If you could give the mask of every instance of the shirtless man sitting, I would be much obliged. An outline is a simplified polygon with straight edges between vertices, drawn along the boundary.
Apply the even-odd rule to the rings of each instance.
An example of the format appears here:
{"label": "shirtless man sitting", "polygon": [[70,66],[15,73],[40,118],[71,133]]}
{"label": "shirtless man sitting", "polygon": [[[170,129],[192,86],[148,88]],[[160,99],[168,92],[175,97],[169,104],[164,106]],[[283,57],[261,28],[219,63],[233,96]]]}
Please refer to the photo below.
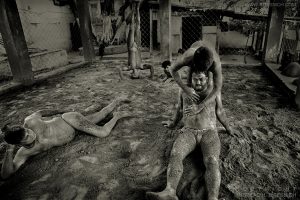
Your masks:
{"label": "shirtless man sitting", "polygon": [[[191,86],[191,79],[193,71],[203,71],[208,72],[212,74],[213,80],[213,90],[199,105],[200,110],[204,108],[206,104],[216,101],[216,108],[217,116],[219,120],[229,133],[231,132],[230,128],[227,122],[221,119],[227,120],[222,103],[221,92],[223,81],[222,71],[220,58],[215,49],[208,42],[202,41],[198,41],[193,43],[189,49],[185,51],[183,55],[176,60],[170,67],[170,72],[174,79],[182,90],[191,100],[195,102],[199,101],[200,97],[194,90],[193,88],[187,86]],[[186,86],[179,75],[179,70],[185,66],[189,66],[189,71],[187,74],[187,80],[188,84]],[[219,118],[220,115],[224,115],[223,117]]]}
{"label": "shirtless man sitting", "polygon": [[[2,131],[4,135],[4,139],[9,145],[4,157],[1,172],[1,176],[3,179],[7,178],[19,169],[26,161],[30,157],[56,146],[61,146],[73,140],[75,136],[75,130],[78,130],[94,136],[102,138],[109,135],[119,119],[130,116],[127,112],[116,112],[111,120],[103,126],[95,125],[108,116],[121,102],[128,102],[127,98],[122,96],[111,103],[100,111],[85,117],[81,114],[77,112],[69,112],[62,114],[64,112],[53,110],[40,110],[25,118],[23,126],[18,125],[10,126],[5,125]],[[62,113],[61,117],[55,117],[50,120],[43,120],[43,117],[51,116]],[[13,153],[17,145],[21,147],[17,152],[13,159]]]}
{"label": "shirtless man sitting", "polygon": [[205,178],[208,194],[208,200],[217,200],[218,196],[221,178],[219,168],[220,140],[216,128],[216,117],[215,110],[216,100],[205,104],[204,109],[199,109],[200,102],[204,100],[212,91],[212,87],[209,86],[210,79],[206,72],[194,72],[192,76],[192,87],[199,97],[199,102],[194,102],[181,90],[179,94],[178,105],[176,113],[173,121],[163,122],[168,127],[176,126],[182,117],[184,126],[181,130],[181,133],[176,140],[173,145],[170,157],[169,164],[167,171],[167,187],[161,192],[156,193],[154,192],[149,192],[146,194],[148,199],[154,200],[179,200],[175,193],[183,172],[183,161],[187,155],[188,155],[195,149],[197,145],[200,145],[202,150],[204,163],[205,167],[206,167]]}

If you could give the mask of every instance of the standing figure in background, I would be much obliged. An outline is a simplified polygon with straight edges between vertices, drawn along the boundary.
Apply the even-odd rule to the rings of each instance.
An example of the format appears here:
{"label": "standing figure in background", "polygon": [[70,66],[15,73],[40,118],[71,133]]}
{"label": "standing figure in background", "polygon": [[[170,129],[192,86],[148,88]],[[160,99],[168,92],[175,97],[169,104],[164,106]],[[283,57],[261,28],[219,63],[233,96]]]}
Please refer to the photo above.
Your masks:
{"label": "standing figure in background", "polygon": [[141,5],[141,1],[137,0],[133,0],[131,3],[131,10],[132,10],[131,14],[127,17],[126,21],[129,26],[129,31],[127,40],[128,58],[128,66],[124,67],[119,71],[121,79],[123,79],[122,71],[128,71],[132,70],[131,78],[135,79],[139,78],[140,72],[139,70],[150,70],[150,78],[152,79],[154,75],[154,69],[152,65],[146,64],[142,65],[141,50],[141,41],[140,20],[140,12],[139,10]]}

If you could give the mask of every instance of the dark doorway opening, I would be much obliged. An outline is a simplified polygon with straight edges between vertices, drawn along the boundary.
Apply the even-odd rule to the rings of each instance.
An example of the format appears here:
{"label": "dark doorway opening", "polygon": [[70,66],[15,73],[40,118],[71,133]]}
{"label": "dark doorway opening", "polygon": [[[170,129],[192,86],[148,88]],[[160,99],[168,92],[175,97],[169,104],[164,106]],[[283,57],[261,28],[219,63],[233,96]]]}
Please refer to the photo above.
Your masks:
{"label": "dark doorway opening", "polygon": [[153,20],[153,25],[152,23],[153,27],[152,34],[153,39],[152,37],[153,41],[153,49],[155,50],[159,50],[160,46],[159,48],[158,33],[157,34],[158,30],[157,23],[158,22],[157,20]]}

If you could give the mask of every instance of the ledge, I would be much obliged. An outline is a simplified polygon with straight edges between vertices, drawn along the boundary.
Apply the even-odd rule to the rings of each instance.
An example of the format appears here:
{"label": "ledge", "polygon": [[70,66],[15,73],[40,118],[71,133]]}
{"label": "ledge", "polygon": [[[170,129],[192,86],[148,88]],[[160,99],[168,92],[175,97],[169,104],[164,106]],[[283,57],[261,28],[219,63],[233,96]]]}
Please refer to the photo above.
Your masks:
{"label": "ledge", "polygon": [[0,96],[10,92],[19,90],[28,87],[26,88],[31,87],[31,86],[44,81],[50,78],[74,69],[84,66],[88,64],[88,62],[79,62],[81,63],[71,64],[53,70],[49,72],[43,73],[35,76],[33,84],[30,86],[26,86],[21,83],[12,81],[4,85],[0,86]]}
{"label": "ledge", "polygon": [[280,70],[277,69],[280,67],[280,64],[272,63],[265,63],[265,66],[270,73],[272,73],[273,77],[273,78],[277,79],[277,80],[281,85],[284,90],[289,94],[293,96],[296,94],[297,86],[296,86],[292,84],[294,80],[298,79],[297,78],[289,77],[282,75]]}

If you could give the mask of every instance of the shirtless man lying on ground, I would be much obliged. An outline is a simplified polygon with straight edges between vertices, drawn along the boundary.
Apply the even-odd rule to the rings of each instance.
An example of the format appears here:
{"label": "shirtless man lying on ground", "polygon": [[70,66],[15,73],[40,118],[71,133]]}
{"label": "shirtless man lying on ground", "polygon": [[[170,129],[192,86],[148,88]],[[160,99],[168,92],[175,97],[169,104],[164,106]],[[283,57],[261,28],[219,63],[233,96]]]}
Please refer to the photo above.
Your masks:
{"label": "shirtless man lying on ground", "polygon": [[205,167],[206,167],[205,178],[208,194],[208,200],[217,200],[218,196],[221,178],[219,168],[220,140],[216,128],[216,116],[215,112],[216,100],[206,103],[203,109],[199,109],[200,102],[202,101],[212,92],[212,88],[209,84],[211,78],[208,77],[207,72],[194,72],[192,75],[192,87],[199,97],[199,102],[194,102],[181,90],[179,95],[177,111],[173,120],[174,121],[163,122],[167,127],[175,126],[183,118],[184,127],[181,129],[181,133],[176,140],[173,145],[170,157],[169,164],[167,171],[167,187],[161,192],[156,193],[154,192],[148,192],[146,195],[149,200],[179,200],[175,193],[183,172],[183,161],[187,155],[188,155],[195,149],[197,145],[200,145],[202,150],[204,163]]}
{"label": "shirtless man lying on ground", "polygon": [[[23,126],[18,125],[10,126],[5,125],[2,131],[4,135],[4,139],[9,145],[4,157],[1,172],[1,177],[5,179],[18,170],[26,161],[30,157],[56,146],[61,146],[73,140],[75,136],[75,130],[78,130],[94,136],[102,138],[109,135],[119,119],[131,116],[125,112],[115,112],[113,118],[103,126],[95,125],[108,116],[120,103],[129,101],[127,98],[122,96],[111,103],[100,111],[90,115],[84,116],[77,112],[69,112],[62,114],[64,112],[53,110],[44,110],[38,111],[25,118]],[[42,119],[44,117],[51,116],[62,113],[61,117],[55,117],[52,119],[47,121]],[[13,159],[13,153],[17,145],[21,147]]]}

